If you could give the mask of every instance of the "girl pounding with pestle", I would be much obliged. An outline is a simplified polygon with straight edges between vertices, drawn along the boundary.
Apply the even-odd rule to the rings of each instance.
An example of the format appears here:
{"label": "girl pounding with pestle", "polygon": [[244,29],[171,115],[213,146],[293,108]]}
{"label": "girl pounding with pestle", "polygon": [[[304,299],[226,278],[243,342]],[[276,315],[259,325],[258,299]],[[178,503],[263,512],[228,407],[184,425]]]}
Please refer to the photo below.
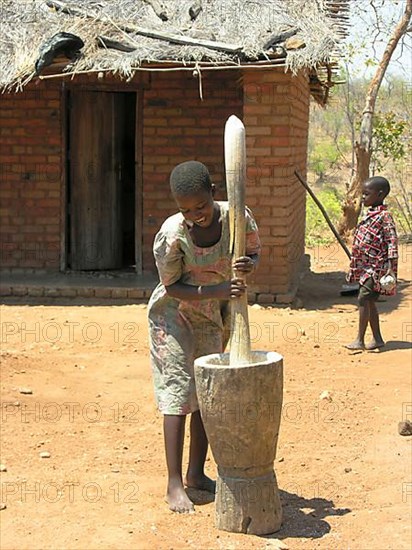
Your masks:
{"label": "girl pounding with pestle", "polygon": [[[186,513],[194,511],[194,507],[183,486],[214,492],[216,484],[203,473],[208,444],[198,405],[194,377],[194,361],[197,357],[223,352],[229,338],[230,316],[229,299],[242,296],[247,290],[241,279],[231,278],[232,266],[230,247],[228,202],[214,202],[215,189],[207,169],[201,162],[189,161],[175,166],[170,177],[170,184],[179,212],[166,219],[155,238],[153,250],[160,281],[151,296],[148,307],[150,353],[156,401],[159,409],[164,416],[164,439],[168,474],[167,501],[172,511]],[[250,211],[246,208],[246,256],[235,259],[233,266],[239,271],[246,274],[251,273],[257,264],[260,252],[260,244],[257,226]],[[184,483],[182,476],[182,460],[186,414],[191,414],[189,462]]]}

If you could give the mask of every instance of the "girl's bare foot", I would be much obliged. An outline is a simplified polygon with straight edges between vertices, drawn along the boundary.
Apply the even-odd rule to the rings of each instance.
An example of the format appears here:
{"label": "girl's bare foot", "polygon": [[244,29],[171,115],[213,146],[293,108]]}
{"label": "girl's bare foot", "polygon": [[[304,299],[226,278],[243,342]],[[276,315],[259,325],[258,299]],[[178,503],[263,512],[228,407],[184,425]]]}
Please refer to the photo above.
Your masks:
{"label": "girl's bare foot", "polygon": [[166,497],[166,501],[169,505],[170,510],[174,512],[181,513],[194,513],[194,506],[192,502],[188,497],[182,485],[178,486],[169,486]]}
{"label": "girl's bare foot", "polygon": [[211,479],[205,475],[197,477],[192,477],[186,476],[185,483],[187,487],[209,492],[215,494],[216,490],[216,482]]}
{"label": "girl's bare foot", "polygon": [[379,349],[385,346],[385,342],[382,340],[378,340],[372,339],[370,343],[365,346],[365,349],[369,351],[377,349]]}
{"label": "girl's bare foot", "polygon": [[361,350],[365,349],[365,343],[359,340],[356,340],[351,343],[345,345],[344,347],[350,350]]}

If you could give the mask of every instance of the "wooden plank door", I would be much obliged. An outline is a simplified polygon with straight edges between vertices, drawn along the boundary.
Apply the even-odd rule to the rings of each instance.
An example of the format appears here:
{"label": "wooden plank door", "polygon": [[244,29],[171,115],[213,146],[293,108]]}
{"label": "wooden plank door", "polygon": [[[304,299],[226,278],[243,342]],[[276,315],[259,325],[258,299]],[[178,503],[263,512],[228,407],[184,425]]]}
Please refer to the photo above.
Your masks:
{"label": "wooden plank door", "polygon": [[70,155],[70,267],[75,270],[98,270],[122,268],[121,192],[121,174],[122,166],[120,149],[123,124],[121,95],[114,92],[101,92],[76,90],[71,93],[70,123],[70,136],[69,141]]}

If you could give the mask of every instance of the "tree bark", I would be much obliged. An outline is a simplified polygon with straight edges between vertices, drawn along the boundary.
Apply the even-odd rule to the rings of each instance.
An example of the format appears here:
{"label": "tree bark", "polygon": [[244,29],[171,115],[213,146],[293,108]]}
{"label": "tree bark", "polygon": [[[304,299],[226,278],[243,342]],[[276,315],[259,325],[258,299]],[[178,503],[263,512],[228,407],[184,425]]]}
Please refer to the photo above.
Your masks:
{"label": "tree bark", "polygon": [[342,219],[339,225],[339,233],[345,236],[356,227],[361,208],[361,196],[363,183],[369,178],[372,149],[372,143],[373,121],[377,97],[380,87],[393,53],[401,37],[406,33],[411,20],[412,8],[412,0],[407,0],[404,13],[401,19],[396,26],[389,40],[375,74],[370,83],[365,100],[365,106],[362,113],[361,124],[359,139],[355,144],[355,169],[350,181],[347,194],[343,208],[343,214]]}

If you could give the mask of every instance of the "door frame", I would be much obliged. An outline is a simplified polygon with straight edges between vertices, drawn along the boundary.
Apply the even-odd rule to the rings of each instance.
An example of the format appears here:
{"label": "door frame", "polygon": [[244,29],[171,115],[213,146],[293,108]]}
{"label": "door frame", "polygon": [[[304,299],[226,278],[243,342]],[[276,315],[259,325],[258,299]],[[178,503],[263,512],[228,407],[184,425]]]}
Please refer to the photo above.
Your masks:
{"label": "door frame", "polygon": [[134,165],[135,171],[135,273],[141,275],[143,271],[143,259],[142,255],[143,243],[143,124],[143,93],[150,85],[149,75],[143,74],[138,82],[128,83],[103,82],[89,83],[72,81],[68,82],[62,82],[61,91],[61,141],[63,149],[61,157],[61,210],[60,251],[60,271],[70,271],[69,264],[69,243],[68,234],[70,230],[69,222],[68,199],[69,178],[68,169],[70,160],[68,152],[68,138],[70,109],[69,98],[70,93],[77,90],[100,92],[132,92],[136,94],[135,119],[135,146]]}

